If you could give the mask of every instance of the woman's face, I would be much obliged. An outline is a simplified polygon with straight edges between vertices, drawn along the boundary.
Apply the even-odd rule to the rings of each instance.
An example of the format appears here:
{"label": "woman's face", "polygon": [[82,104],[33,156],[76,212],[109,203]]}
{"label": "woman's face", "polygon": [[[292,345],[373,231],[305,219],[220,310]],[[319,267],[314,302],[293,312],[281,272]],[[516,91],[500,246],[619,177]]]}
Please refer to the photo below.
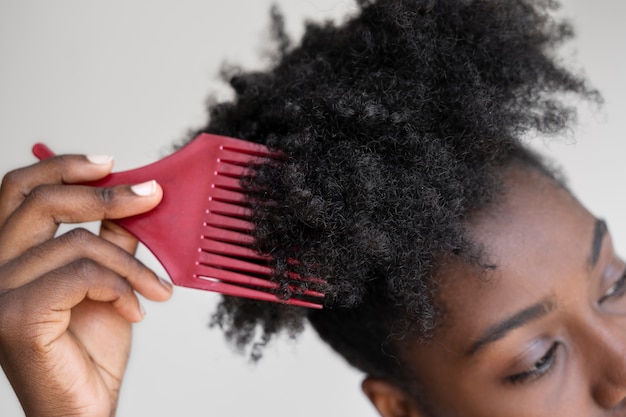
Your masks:
{"label": "woman's face", "polygon": [[443,265],[439,273],[444,280],[440,295],[446,312],[441,325],[431,343],[411,348],[408,358],[423,385],[423,393],[434,416],[480,416],[569,416],[626,416],[626,299],[625,264],[614,251],[610,234],[603,222],[591,214],[565,190],[555,185],[539,173],[518,167],[510,170],[507,178],[508,194],[498,207],[487,211],[473,219],[470,229],[476,240],[484,246],[488,262],[495,266],[482,275],[451,259]]}

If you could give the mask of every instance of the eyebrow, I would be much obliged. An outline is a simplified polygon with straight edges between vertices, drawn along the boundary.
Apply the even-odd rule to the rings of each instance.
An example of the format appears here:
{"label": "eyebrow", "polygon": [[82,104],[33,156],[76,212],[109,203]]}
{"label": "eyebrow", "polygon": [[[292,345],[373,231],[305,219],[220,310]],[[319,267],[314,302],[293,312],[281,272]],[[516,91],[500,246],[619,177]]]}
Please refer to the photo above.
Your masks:
{"label": "eyebrow", "polygon": [[603,241],[608,229],[605,221],[601,219],[597,219],[595,223],[594,228],[592,243],[591,252],[589,259],[589,266],[594,267],[598,261]]}
{"label": "eyebrow", "polygon": [[514,314],[505,320],[490,327],[483,333],[481,337],[474,342],[466,352],[466,356],[472,356],[486,345],[501,339],[511,331],[524,325],[532,321],[537,320],[545,316],[555,308],[556,304],[552,301],[543,301],[526,308]]}
{"label": "eyebrow", "polygon": [[[504,320],[489,327],[466,351],[466,356],[472,356],[488,344],[504,338],[511,331],[543,317],[555,309],[556,305],[553,301],[548,300],[537,303],[516,313]],[[590,267],[595,266],[599,258],[603,240],[607,232],[607,226],[605,221],[601,219],[597,219],[594,225],[594,229],[592,238],[590,255],[588,259],[588,263]]]}

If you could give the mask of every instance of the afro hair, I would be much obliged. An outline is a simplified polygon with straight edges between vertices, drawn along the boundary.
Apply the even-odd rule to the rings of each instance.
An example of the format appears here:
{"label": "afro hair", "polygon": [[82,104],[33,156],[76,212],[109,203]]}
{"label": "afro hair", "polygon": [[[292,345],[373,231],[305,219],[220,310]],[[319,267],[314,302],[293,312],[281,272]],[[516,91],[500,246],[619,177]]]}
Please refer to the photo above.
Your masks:
{"label": "afro hair", "polygon": [[500,191],[499,170],[514,158],[542,164],[527,152],[521,140],[529,132],[547,135],[559,134],[573,122],[577,113],[565,100],[572,94],[599,102],[598,93],[581,77],[561,64],[556,53],[560,45],[573,35],[570,25],[551,18],[555,2],[524,0],[360,0],[358,12],[341,23],[307,23],[301,42],[294,47],[285,33],[280,13],[272,11],[276,51],[271,66],[263,71],[234,70],[225,74],[236,95],[232,101],[210,104],[208,125],[200,131],[230,136],[260,143],[283,152],[287,157],[282,163],[263,165],[247,184],[253,206],[257,250],[275,258],[275,279],[281,286],[279,297],[289,297],[289,272],[324,279],[325,309],[318,311],[259,301],[224,297],[212,321],[223,328],[234,345],[242,348],[253,346],[253,357],[259,355],[259,348],[282,330],[296,336],[308,319],[326,341],[353,365],[370,374],[385,376],[394,374],[393,339],[409,333],[426,340],[438,323],[437,282],[433,273],[438,255],[450,253],[465,256],[469,262],[480,262],[464,228],[468,214],[494,200]]}

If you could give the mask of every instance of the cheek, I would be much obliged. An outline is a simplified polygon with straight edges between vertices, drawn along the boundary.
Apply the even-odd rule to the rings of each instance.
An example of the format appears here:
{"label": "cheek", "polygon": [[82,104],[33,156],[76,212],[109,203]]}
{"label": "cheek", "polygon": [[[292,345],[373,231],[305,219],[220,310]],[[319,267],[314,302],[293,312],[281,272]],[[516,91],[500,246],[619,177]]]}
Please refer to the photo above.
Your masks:
{"label": "cheek", "polygon": [[439,344],[432,344],[427,347],[420,347],[413,357],[416,375],[420,375],[423,388],[422,397],[427,399],[429,408],[437,415],[455,417],[481,417],[492,416],[523,417],[553,417],[557,416],[580,417],[592,417],[598,412],[591,398],[588,384],[582,384],[589,378],[585,373],[583,363],[567,354],[563,355],[557,369],[546,378],[524,384],[513,384],[504,382],[501,376],[495,374],[489,364],[474,367],[461,363],[460,356]]}
{"label": "cheek", "polygon": [[446,397],[441,404],[443,404],[442,415],[469,417],[502,416],[513,417],[553,417],[557,416],[580,417],[590,417],[594,415],[594,409],[589,401],[589,393],[569,384],[566,389],[543,392],[536,389],[518,389],[518,387],[498,387],[487,384],[483,384],[478,380],[471,380],[458,390],[454,389],[448,390]]}
{"label": "cheek", "polygon": [[467,416],[548,417],[560,416],[577,417],[590,417],[596,415],[598,410],[589,391],[588,378],[584,371],[584,364],[577,358],[566,353],[560,356],[560,361],[553,372],[541,379],[526,384],[513,384],[501,381],[498,377],[481,375],[469,376],[465,379],[463,397],[471,399],[465,406],[475,408],[477,414],[467,414]]}

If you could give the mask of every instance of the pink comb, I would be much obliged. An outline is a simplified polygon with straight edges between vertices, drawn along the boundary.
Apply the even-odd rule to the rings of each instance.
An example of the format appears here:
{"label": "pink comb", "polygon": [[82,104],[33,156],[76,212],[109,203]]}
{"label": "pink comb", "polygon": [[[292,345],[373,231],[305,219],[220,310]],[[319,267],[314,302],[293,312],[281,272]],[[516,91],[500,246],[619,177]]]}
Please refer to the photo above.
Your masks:
{"label": "pink comb", "polygon": [[[88,185],[103,187],[125,184],[134,184],[156,179],[163,189],[164,196],[159,206],[147,213],[114,221],[139,239],[158,258],[175,285],[217,292],[222,294],[321,309],[322,293],[293,286],[291,298],[284,300],[271,292],[278,290],[278,284],[267,279],[273,273],[271,257],[259,254],[252,249],[254,224],[250,221],[251,211],[247,206],[244,192],[239,180],[250,173],[250,165],[266,163],[277,156],[262,145],[232,138],[202,133],[187,145],[166,158],[141,168],[112,174]],[[41,160],[55,156],[45,144],[35,144],[33,154]],[[300,281],[320,282],[314,277]]]}

